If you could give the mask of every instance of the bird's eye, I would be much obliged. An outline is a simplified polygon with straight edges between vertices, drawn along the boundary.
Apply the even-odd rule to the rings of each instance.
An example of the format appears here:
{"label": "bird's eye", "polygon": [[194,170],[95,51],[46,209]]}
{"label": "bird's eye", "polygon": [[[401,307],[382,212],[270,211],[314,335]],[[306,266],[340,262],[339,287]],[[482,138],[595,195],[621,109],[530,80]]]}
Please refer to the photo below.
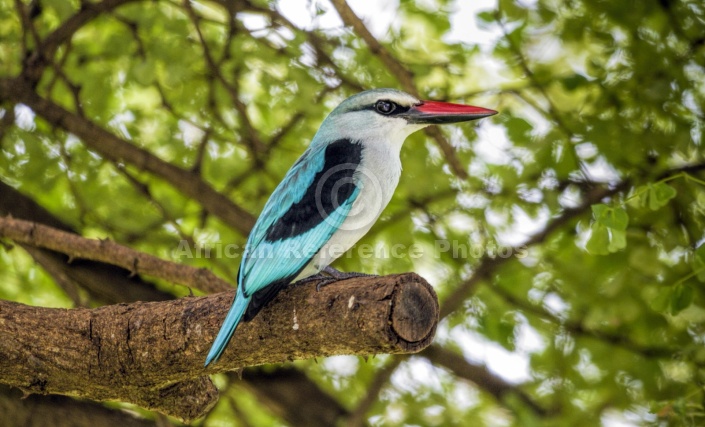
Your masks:
{"label": "bird's eye", "polygon": [[375,110],[379,113],[381,114],[388,115],[395,111],[397,107],[397,104],[393,103],[394,102],[383,100],[381,100],[376,102],[375,106]]}

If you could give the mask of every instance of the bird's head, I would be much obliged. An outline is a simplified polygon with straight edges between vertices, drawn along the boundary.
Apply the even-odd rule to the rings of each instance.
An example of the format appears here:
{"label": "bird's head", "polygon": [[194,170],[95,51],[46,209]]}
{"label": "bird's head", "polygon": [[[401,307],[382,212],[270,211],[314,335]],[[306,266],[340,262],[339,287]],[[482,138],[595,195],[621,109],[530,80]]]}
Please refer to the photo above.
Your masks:
{"label": "bird's head", "polygon": [[405,92],[393,89],[374,89],[359,93],[346,99],[335,108],[321,125],[318,137],[322,140],[332,141],[342,138],[350,138],[362,141],[372,141],[383,140],[400,147],[406,137],[410,134],[431,124],[442,124],[463,122],[478,119],[496,114],[496,111],[480,107],[435,101],[423,101]]}

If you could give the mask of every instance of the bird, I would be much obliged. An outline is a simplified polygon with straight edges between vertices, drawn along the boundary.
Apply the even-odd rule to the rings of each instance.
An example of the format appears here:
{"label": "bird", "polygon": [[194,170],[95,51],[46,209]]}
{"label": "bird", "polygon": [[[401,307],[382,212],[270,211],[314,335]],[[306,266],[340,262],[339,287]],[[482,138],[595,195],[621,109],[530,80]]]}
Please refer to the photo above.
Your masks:
{"label": "bird", "polygon": [[219,359],[241,321],[249,321],[284,288],[293,282],[327,273],[336,278],[346,275],[330,267],[331,262],[351,248],[371,228],[391,199],[399,181],[402,169],[400,151],[407,136],[429,125],[465,122],[494,115],[496,111],[480,107],[436,101],[425,101],[399,90],[386,88],[363,91],[344,100],[324,119],[308,147],[287,173],[268,199],[247,240],[237,276],[236,296],[205,360],[205,368]]}

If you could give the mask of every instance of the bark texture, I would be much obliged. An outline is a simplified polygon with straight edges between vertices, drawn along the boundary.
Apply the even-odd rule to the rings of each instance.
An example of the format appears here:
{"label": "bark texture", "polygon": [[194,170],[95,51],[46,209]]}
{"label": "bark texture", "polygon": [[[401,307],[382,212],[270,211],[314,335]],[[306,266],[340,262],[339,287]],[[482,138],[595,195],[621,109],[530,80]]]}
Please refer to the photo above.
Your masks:
{"label": "bark texture", "polygon": [[65,394],[99,400],[118,400],[132,403],[186,420],[191,420],[205,414],[217,400],[217,391],[208,378],[208,374],[268,363],[343,354],[411,353],[419,351],[429,345],[435,333],[438,319],[438,303],[434,291],[420,276],[411,273],[382,277],[362,277],[336,282],[316,291],[316,282],[291,287],[283,292],[252,321],[240,326],[220,361],[206,369],[202,368],[205,357],[233,299],[233,292],[161,302],[121,304],[92,309],[58,309],[34,307],[0,300],[0,382],[21,388],[27,392]]}
{"label": "bark texture", "polygon": [[[248,368],[241,372],[242,381],[237,381],[236,387],[255,393],[259,402],[281,417],[291,426],[324,427],[335,425],[350,414],[349,410],[311,380],[300,370],[290,366],[279,365],[275,368],[269,366],[264,369],[256,367]],[[70,296],[77,287],[89,292],[91,302],[101,301],[106,304],[128,303],[138,301],[158,301],[175,298],[170,295],[157,290],[152,284],[143,280],[139,274],[133,274],[135,264],[142,270],[142,265],[129,262],[132,270],[123,269],[114,265],[78,258],[72,254],[73,261],[69,264],[67,255],[27,244],[21,244],[23,248],[63,287]],[[98,426],[123,424],[127,426],[135,424],[136,417],[114,408],[106,408],[97,403],[78,401],[66,397],[51,395],[33,395],[25,399],[19,390],[5,387],[8,393],[4,393],[0,386],[0,413],[5,414],[0,421],[7,420],[9,426],[19,426],[46,425],[46,412],[59,413],[53,409],[57,404],[72,409],[61,412],[60,420],[49,420],[51,425],[78,425],[85,420],[85,425]],[[0,215],[7,215],[51,226],[58,230],[76,232],[27,196],[0,181]],[[135,254],[128,254],[127,259],[139,259]],[[231,372],[231,377],[237,379],[238,375]],[[187,277],[198,277],[189,273]],[[59,240],[64,240],[66,236],[62,235]],[[111,418],[113,411],[118,413]],[[115,263],[116,256],[110,260]],[[151,421],[144,422],[154,425]]]}

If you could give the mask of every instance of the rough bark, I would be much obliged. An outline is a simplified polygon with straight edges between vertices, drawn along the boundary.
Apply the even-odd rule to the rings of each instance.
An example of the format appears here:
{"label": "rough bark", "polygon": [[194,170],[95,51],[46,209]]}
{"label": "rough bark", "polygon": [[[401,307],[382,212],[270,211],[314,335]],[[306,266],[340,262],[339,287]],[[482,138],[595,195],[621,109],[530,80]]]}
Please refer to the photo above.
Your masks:
{"label": "rough bark", "polygon": [[242,324],[219,362],[204,370],[203,361],[233,299],[232,291],[207,297],[187,298],[172,301],[113,305],[94,309],[59,309],[32,307],[5,301],[0,302],[0,382],[19,387],[28,392],[63,394],[88,397],[94,400],[117,400],[129,402],[186,420],[191,420],[206,413],[217,400],[217,391],[208,378],[208,374],[261,364],[342,354],[410,353],[419,351],[429,345],[434,335],[438,319],[438,301],[432,288],[420,276],[411,273],[384,277],[362,277],[333,283],[316,292],[316,281],[286,289],[251,322]]}
{"label": "rough bark", "polygon": [[[242,381],[237,386],[246,388],[257,395],[260,403],[270,408],[292,426],[321,427],[333,425],[349,415],[349,411],[297,368],[281,366],[264,370],[256,368],[245,369],[242,373]],[[140,275],[110,264],[82,259],[67,263],[68,258],[65,254],[24,244],[23,248],[68,292],[75,286],[89,292],[91,303],[101,302],[109,304],[141,301],[158,301],[175,298],[173,296],[156,290],[152,284],[141,279]],[[65,411],[60,421],[70,426],[74,417],[79,420],[109,419],[104,425],[114,425],[119,423],[110,421],[110,414],[92,410],[91,404],[86,402],[72,404],[73,400],[65,397],[34,395],[19,402],[11,402],[21,398],[22,394],[18,391],[1,396],[7,400],[1,404],[6,419],[13,420],[10,425],[28,425],[40,424],[47,418],[38,415],[46,412],[58,404],[70,407],[72,412]],[[76,232],[27,196],[0,181],[0,215],[9,215],[70,232]],[[120,419],[124,414],[120,413],[115,419]],[[115,409],[105,409],[114,412],[121,412]],[[16,416],[9,411],[19,411]],[[97,420],[93,425],[102,425]],[[281,383],[277,380],[281,372]],[[120,424],[132,425],[127,421]],[[82,415],[84,409],[89,415]],[[128,415],[130,420],[135,418]]]}

